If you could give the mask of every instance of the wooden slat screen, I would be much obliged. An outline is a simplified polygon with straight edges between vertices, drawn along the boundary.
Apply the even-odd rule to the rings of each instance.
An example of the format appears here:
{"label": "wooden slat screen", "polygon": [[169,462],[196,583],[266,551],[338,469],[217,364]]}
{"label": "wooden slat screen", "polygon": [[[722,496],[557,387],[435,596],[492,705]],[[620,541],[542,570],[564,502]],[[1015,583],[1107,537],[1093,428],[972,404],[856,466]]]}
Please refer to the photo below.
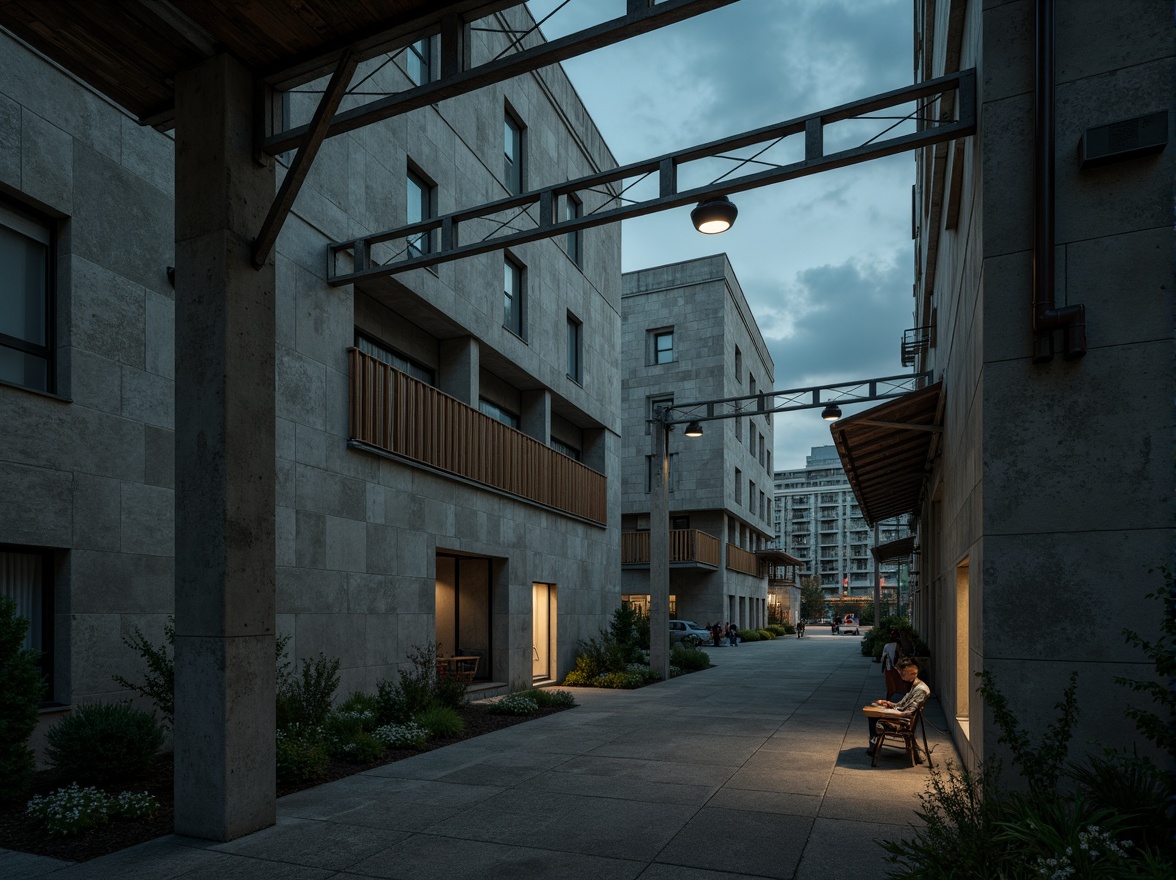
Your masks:
{"label": "wooden slat screen", "polygon": [[758,575],[758,560],[755,554],[729,543],[726,545],[727,551],[727,569],[753,575]]}
{"label": "wooden slat screen", "polygon": [[604,475],[357,349],[348,348],[351,378],[350,432],[351,438],[505,492],[603,524],[607,522],[607,481]]}
{"label": "wooden slat screen", "polygon": [[[720,548],[719,539],[699,530],[685,529],[687,530],[671,530],[669,534],[669,554],[670,562],[696,562],[711,565],[718,568],[720,560]],[[622,564],[648,564],[650,560],[649,531],[622,532]]]}

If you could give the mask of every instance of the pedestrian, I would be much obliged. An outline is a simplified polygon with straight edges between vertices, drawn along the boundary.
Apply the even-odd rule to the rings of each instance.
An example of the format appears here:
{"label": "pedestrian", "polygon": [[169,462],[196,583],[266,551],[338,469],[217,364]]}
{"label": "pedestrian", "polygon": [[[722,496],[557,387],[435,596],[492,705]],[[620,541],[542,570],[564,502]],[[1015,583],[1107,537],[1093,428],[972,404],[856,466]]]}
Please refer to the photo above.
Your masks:
{"label": "pedestrian", "polygon": [[713,624],[711,629],[713,642],[713,646],[717,648],[721,646],[721,641],[723,633],[723,629],[721,623],[717,622]]}
{"label": "pedestrian", "polygon": [[900,675],[896,667],[899,645],[899,632],[895,629],[891,629],[888,641],[883,647],[881,661],[885,684],[885,692],[888,700],[898,701],[908,692],[909,686]]}
{"label": "pedestrian", "polygon": [[738,646],[738,630],[734,623],[730,622],[729,621],[727,629],[727,635],[730,646]]}
{"label": "pedestrian", "polygon": [[803,638],[806,624],[804,618],[799,618],[797,624],[796,629],[798,638]]}

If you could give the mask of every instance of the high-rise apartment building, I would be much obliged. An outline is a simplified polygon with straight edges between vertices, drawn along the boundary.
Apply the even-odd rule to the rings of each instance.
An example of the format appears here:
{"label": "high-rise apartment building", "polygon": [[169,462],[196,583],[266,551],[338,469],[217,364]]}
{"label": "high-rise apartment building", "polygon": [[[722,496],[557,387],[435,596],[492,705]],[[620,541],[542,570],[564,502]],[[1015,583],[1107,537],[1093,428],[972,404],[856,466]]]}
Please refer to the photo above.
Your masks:
{"label": "high-rise apartment building", "polygon": [[776,546],[804,563],[796,570],[799,577],[819,576],[824,593],[831,599],[858,597],[872,599],[876,577],[880,575],[882,586],[897,586],[901,570],[898,563],[886,563],[877,572],[871,548],[893,541],[905,534],[905,523],[889,520],[879,524],[878,535],[866,524],[834,445],[812,447],[804,467],[774,472],[774,526]]}

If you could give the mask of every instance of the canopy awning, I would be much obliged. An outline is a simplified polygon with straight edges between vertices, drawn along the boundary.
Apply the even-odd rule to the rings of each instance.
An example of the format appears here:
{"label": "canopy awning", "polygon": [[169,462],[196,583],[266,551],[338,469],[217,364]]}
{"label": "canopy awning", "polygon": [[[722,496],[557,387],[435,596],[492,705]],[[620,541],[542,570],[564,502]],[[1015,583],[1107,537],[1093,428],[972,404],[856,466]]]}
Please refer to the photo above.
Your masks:
{"label": "canopy awning", "polygon": [[909,558],[915,550],[915,535],[909,535],[904,538],[878,545],[871,550],[876,562],[882,564],[887,562]]}
{"label": "canopy awning", "polygon": [[871,525],[888,518],[916,512],[942,428],[943,402],[941,381],[833,423],[830,430],[840,458],[865,520]]}
{"label": "canopy awning", "polygon": [[806,564],[801,560],[781,550],[772,548],[756,551],[755,554],[758,559],[773,565],[800,566]]}

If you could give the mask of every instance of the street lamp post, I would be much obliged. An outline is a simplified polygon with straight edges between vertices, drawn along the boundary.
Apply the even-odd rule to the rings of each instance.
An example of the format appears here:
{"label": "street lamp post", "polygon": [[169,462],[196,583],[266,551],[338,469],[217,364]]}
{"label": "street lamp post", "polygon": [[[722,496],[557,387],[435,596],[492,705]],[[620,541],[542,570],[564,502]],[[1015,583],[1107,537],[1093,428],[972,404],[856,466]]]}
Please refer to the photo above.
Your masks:
{"label": "street lamp post", "polygon": [[657,406],[654,412],[652,435],[654,446],[652,483],[651,488],[649,553],[650,558],[650,668],[665,680],[669,678],[669,508],[668,494],[669,462],[668,440],[672,426],[668,423],[669,407]]}

